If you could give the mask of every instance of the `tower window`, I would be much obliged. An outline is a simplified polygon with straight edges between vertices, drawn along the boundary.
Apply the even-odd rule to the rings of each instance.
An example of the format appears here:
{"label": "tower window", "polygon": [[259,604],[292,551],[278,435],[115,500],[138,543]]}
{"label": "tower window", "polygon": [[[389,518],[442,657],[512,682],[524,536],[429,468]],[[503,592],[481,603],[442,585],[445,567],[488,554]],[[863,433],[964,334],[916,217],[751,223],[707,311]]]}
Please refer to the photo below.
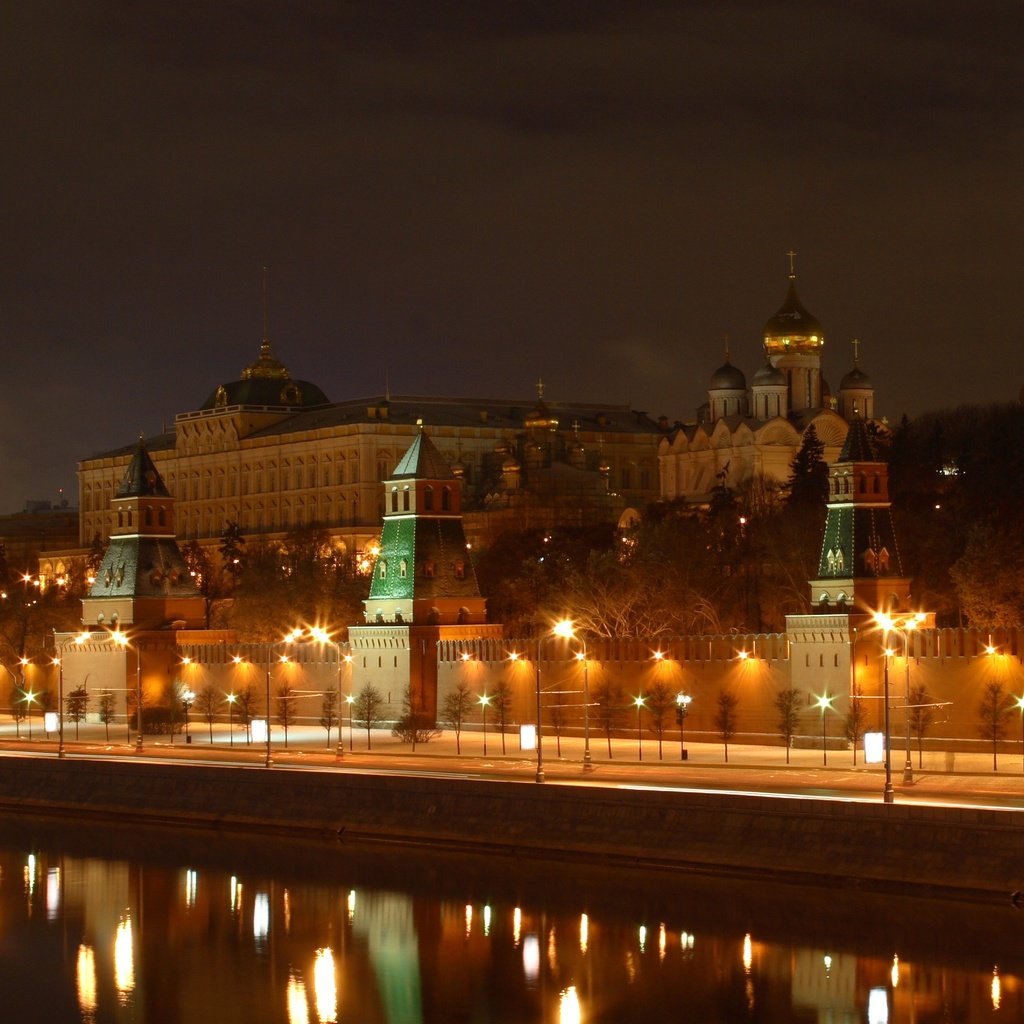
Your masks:
{"label": "tower window", "polygon": [[432,511],[434,507],[433,498],[433,488],[428,485],[424,490],[424,509],[428,511]]}

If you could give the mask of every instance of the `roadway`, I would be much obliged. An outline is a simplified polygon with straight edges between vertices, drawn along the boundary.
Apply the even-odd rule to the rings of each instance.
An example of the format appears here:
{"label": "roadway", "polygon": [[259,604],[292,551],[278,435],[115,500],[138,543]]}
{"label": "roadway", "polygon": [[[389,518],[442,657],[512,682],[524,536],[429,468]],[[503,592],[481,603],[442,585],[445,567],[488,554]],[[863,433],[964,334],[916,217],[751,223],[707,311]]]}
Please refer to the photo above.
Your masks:
{"label": "roadway", "polygon": [[[827,760],[821,749],[792,749],[788,766],[782,746],[731,744],[727,763],[720,744],[687,742],[687,760],[680,761],[678,744],[664,743],[659,760],[657,741],[613,739],[610,754],[606,739],[591,743],[594,771],[583,772],[583,741],[579,738],[545,739],[543,764],[546,784],[669,789],[881,802],[884,776],[881,765],[853,765],[852,751],[828,751]],[[518,735],[506,734],[506,753],[502,756],[500,735],[488,734],[486,757],[480,732],[462,733],[460,754],[450,732],[413,750],[381,730],[373,731],[368,744],[365,730],[345,731],[343,758],[336,758],[337,732],[328,746],[322,727],[299,726],[290,730],[287,749],[275,730],[272,754],[275,769],[390,774],[535,782],[536,754],[518,751]],[[896,803],[971,806],[1024,810],[1024,773],[1020,755],[1000,754],[998,770],[993,772],[991,754],[926,752],[921,769],[913,756],[914,782],[903,783],[903,752],[894,750],[892,777]],[[247,743],[244,731],[236,730],[233,745],[224,727],[192,726],[190,745],[182,737],[146,737],[141,756],[128,741],[123,728],[108,742],[102,726],[83,725],[76,741],[73,729],[66,729],[65,744],[68,758],[142,758],[164,762],[233,765],[265,770],[266,746]],[[20,737],[12,724],[0,720],[0,753],[50,757],[57,756],[57,735],[28,737],[23,723]]]}

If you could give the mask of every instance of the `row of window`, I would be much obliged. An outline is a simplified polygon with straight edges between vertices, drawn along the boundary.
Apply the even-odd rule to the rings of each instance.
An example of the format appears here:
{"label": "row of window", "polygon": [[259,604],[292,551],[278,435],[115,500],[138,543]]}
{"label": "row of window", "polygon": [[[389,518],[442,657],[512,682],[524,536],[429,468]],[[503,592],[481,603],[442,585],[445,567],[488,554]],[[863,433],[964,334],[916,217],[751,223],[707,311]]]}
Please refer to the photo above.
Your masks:
{"label": "row of window", "polygon": [[[399,505],[401,499],[401,511],[410,511],[411,495],[409,486],[405,486],[400,493],[397,487],[392,487],[390,504],[392,513],[400,511]],[[434,489],[432,486],[428,485],[423,488],[423,511],[435,511]],[[441,487],[440,506],[441,511],[450,511],[452,507],[452,489],[448,486]]]}

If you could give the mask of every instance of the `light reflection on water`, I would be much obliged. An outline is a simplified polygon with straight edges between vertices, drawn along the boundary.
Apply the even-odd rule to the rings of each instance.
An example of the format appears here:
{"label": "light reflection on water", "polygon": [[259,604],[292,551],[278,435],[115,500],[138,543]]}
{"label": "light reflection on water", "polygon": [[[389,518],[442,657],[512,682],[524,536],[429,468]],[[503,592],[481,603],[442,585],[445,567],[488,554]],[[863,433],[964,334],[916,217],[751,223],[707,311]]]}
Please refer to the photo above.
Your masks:
{"label": "light reflection on water", "polygon": [[125,861],[103,850],[78,850],[70,837],[55,829],[29,845],[25,836],[0,835],[0,946],[23,954],[0,979],[6,994],[33,993],[34,1019],[62,1022],[252,1021],[280,1024],[358,1022],[407,1024],[476,1019],[503,1024],[542,1022],[758,1020],[770,1024],[798,1019],[898,1024],[928,1020],[1024,1020],[1022,917],[1008,906],[971,906],[714,879],[689,880],[630,871],[629,882],[616,869],[502,859],[221,839],[204,865],[198,842],[177,860],[166,851]]}

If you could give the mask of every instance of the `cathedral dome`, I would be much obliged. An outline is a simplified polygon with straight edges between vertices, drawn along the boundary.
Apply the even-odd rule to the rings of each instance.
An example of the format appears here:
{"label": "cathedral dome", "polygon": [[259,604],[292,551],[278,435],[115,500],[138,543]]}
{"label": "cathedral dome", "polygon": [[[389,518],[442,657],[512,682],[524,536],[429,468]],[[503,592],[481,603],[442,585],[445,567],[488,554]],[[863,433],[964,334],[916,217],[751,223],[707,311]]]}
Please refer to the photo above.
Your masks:
{"label": "cathedral dome", "polygon": [[861,389],[873,389],[873,383],[868,375],[855,365],[842,379],[840,383],[840,390]]}
{"label": "cathedral dome", "polygon": [[765,349],[771,354],[777,354],[791,352],[816,352],[823,346],[824,339],[820,322],[801,305],[795,287],[795,278],[791,276],[788,291],[784,302],[776,314],[767,321],[764,332]]}
{"label": "cathedral dome", "polygon": [[752,386],[756,388],[759,387],[784,387],[788,384],[785,375],[782,371],[768,363],[757,370],[752,379]]}
{"label": "cathedral dome", "polygon": [[709,386],[709,390],[746,390],[746,381],[743,372],[732,365],[727,358],[726,362],[713,373]]}

